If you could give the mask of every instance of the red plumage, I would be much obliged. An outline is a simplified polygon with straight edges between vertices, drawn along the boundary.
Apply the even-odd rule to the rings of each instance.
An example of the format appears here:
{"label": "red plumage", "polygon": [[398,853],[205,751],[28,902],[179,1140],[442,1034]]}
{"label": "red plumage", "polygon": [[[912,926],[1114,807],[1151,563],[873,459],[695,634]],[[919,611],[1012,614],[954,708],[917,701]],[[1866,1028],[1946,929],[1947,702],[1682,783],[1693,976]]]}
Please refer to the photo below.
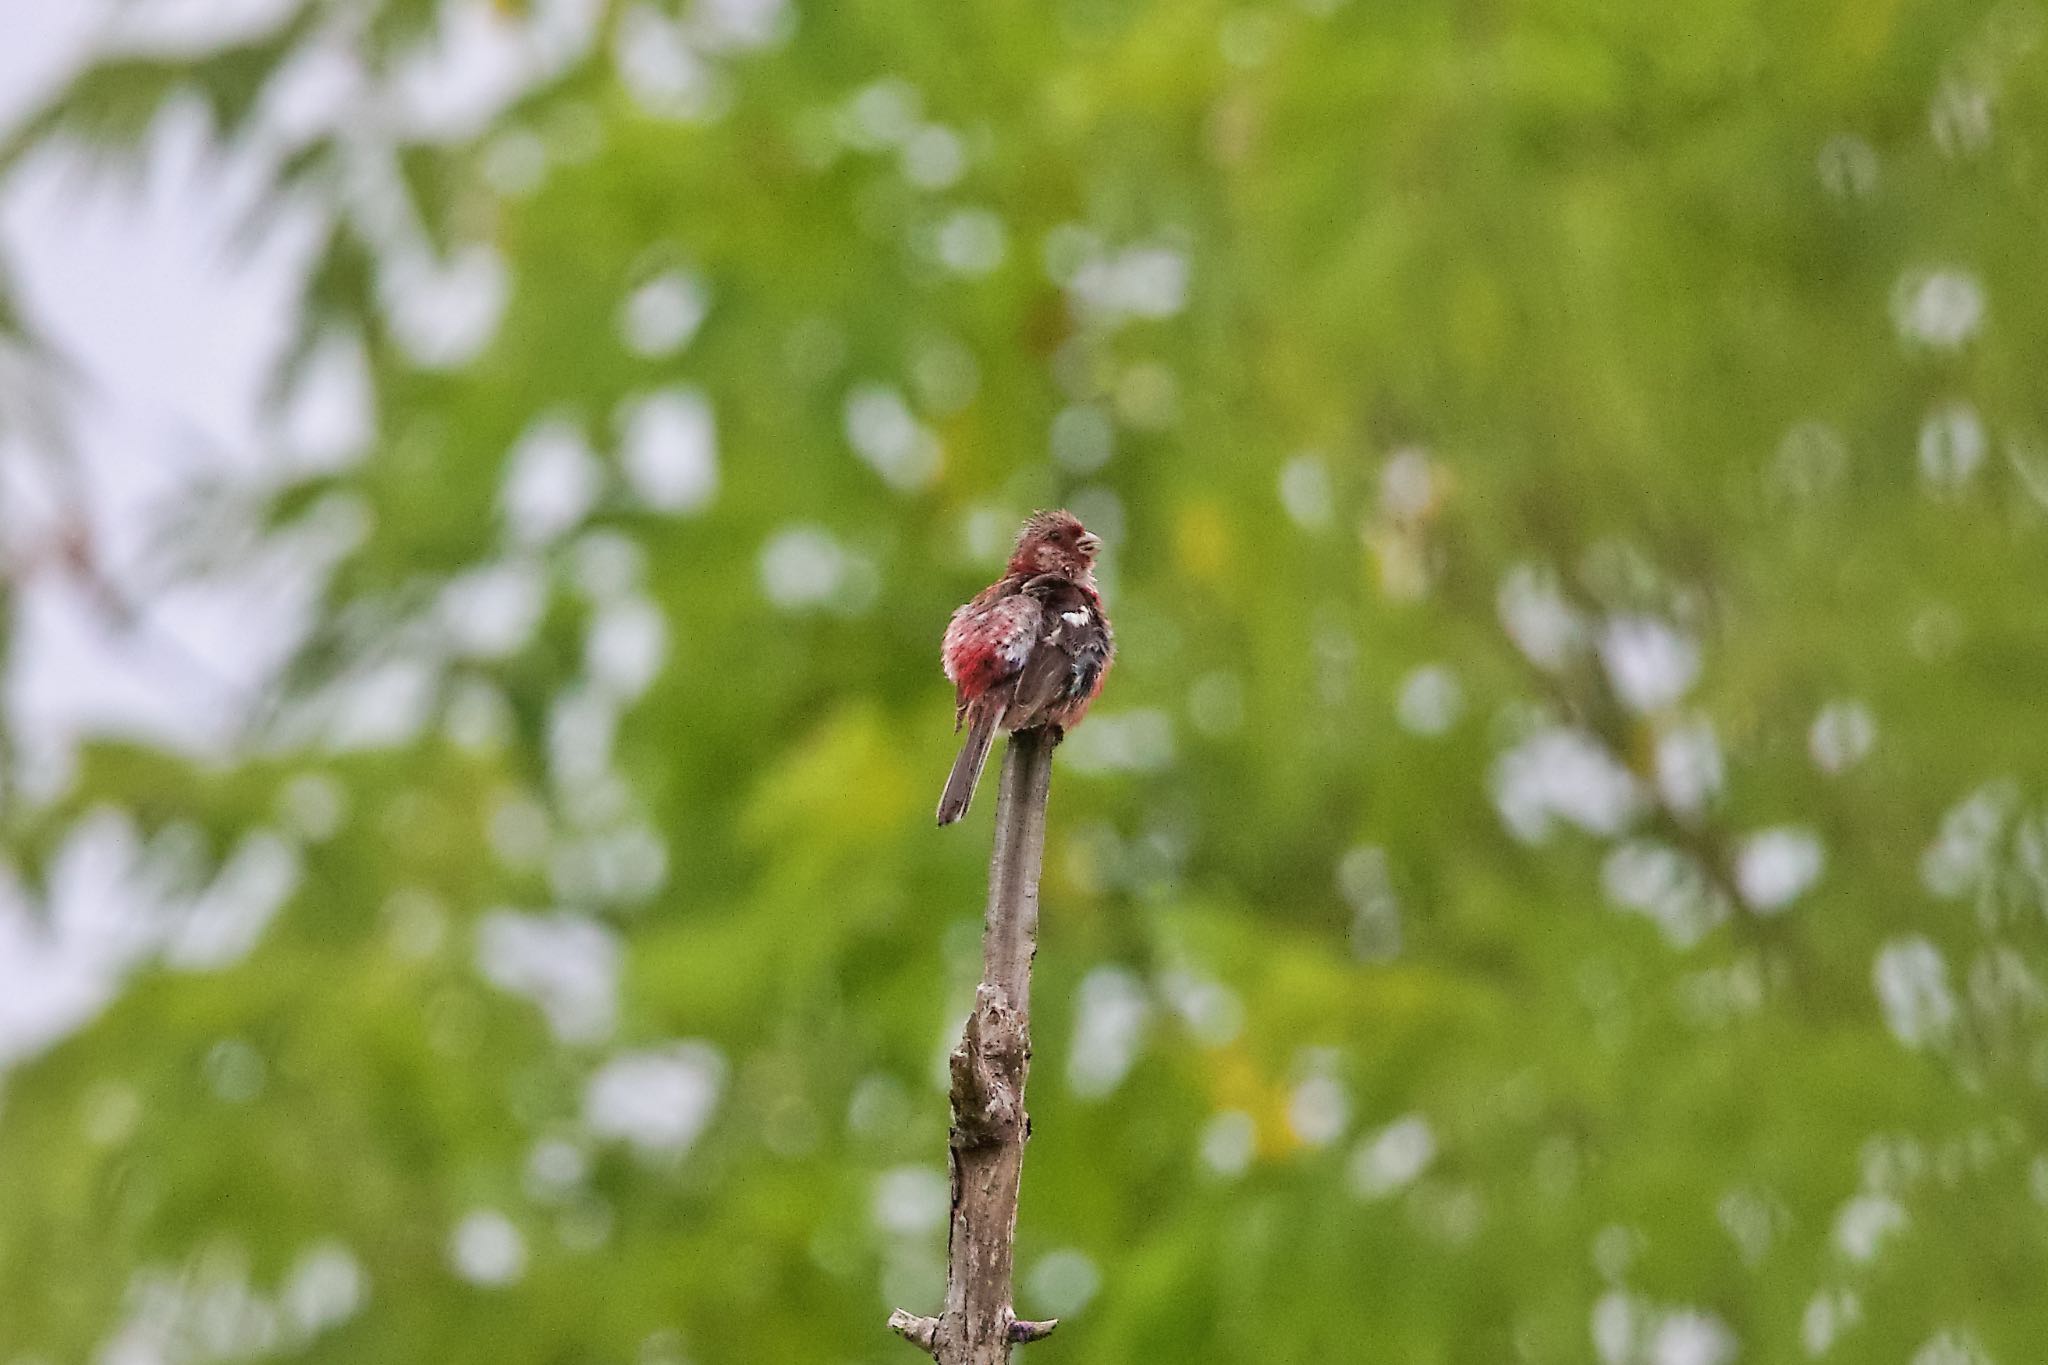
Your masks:
{"label": "red plumage", "polygon": [[1004,575],[953,614],[941,646],[945,674],[956,686],[956,730],[965,725],[968,734],[941,796],[938,823],[949,824],[965,814],[996,733],[1047,727],[1056,740],[1081,721],[1100,689],[1114,656],[1113,634],[1095,583],[1093,564],[1101,542],[1068,512],[1038,512],[1025,523]]}

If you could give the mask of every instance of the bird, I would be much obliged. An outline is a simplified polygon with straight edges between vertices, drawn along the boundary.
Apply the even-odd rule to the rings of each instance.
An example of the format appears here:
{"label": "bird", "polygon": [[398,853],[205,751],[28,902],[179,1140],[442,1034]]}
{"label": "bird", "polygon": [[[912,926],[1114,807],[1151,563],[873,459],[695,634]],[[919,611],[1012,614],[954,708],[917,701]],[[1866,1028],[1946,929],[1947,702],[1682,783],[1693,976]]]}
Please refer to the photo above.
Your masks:
{"label": "bird", "polygon": [[943,790],[937,812],[938,825],[952,824],[966,814],[996,733],[1044,729],[1056,743],[1081,720],[1100,691],[1115,654],[1113,632],[1095,580],[1094,564],[1102,543],[1071,512],[1038,511],[1025,521],[1003,575],[951,615],[940,652],[945,673],[956,689],[955,731],[967,733]]}

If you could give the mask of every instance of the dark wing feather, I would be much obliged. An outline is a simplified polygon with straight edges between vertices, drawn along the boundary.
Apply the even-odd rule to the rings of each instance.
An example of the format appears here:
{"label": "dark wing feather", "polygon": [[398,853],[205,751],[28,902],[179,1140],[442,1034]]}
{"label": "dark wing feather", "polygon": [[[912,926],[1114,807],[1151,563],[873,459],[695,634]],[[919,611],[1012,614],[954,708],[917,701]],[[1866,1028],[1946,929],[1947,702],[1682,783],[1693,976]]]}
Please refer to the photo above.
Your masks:
{"label": "dark wing feather", "polygon": [[1026,583],[1023,592],[1042,606],[1036,640],[1017,677],[1006,728],[1019,729],[1047,723],[1065,725],[1092,697],[1113,653],[1113,642],[1094,595],[1071,580],[1055,575],[1043,575]]}

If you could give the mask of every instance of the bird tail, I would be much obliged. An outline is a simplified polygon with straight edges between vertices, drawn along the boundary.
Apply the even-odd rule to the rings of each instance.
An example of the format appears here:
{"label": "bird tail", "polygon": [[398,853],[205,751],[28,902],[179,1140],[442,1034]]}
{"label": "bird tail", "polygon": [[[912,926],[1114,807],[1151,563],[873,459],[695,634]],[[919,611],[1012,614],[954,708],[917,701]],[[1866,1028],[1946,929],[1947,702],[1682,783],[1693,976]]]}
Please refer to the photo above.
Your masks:
{"label": "bird tail", "polygon": [[975,709],[970,720],[966,738],[953,765],[938,806],[937,823],[942,826],[955,822],[963,816],[969,807],[1006,707],[994,706]]}

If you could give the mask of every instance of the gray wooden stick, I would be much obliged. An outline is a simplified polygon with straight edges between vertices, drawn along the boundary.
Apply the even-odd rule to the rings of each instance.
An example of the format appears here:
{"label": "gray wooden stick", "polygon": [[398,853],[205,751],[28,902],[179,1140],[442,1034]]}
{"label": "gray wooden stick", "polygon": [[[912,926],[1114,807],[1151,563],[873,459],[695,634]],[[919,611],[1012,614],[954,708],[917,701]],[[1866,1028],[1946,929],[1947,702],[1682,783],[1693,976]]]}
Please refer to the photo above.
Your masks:
{"label": "gray wooden stick", "polygon": [[984,937],[984,973],[960,1043],[951,1056],[951,1217],[945,1306],[939,1318],[921,1317],[896,1309],[888,1325],[944,1365],[1009,1365],[1011,1343],[1043,1339],[1057,1323],[1018,1321],[1011,1304],[1015,1228],[1024,1144],[1029,1132],[1024,1096],[1030,1056],[1029,1025],[1030,971],[1036,945],[1039,882],[1054,741],[1045,730],[1015,733],[1008,741],[998,796]]}

